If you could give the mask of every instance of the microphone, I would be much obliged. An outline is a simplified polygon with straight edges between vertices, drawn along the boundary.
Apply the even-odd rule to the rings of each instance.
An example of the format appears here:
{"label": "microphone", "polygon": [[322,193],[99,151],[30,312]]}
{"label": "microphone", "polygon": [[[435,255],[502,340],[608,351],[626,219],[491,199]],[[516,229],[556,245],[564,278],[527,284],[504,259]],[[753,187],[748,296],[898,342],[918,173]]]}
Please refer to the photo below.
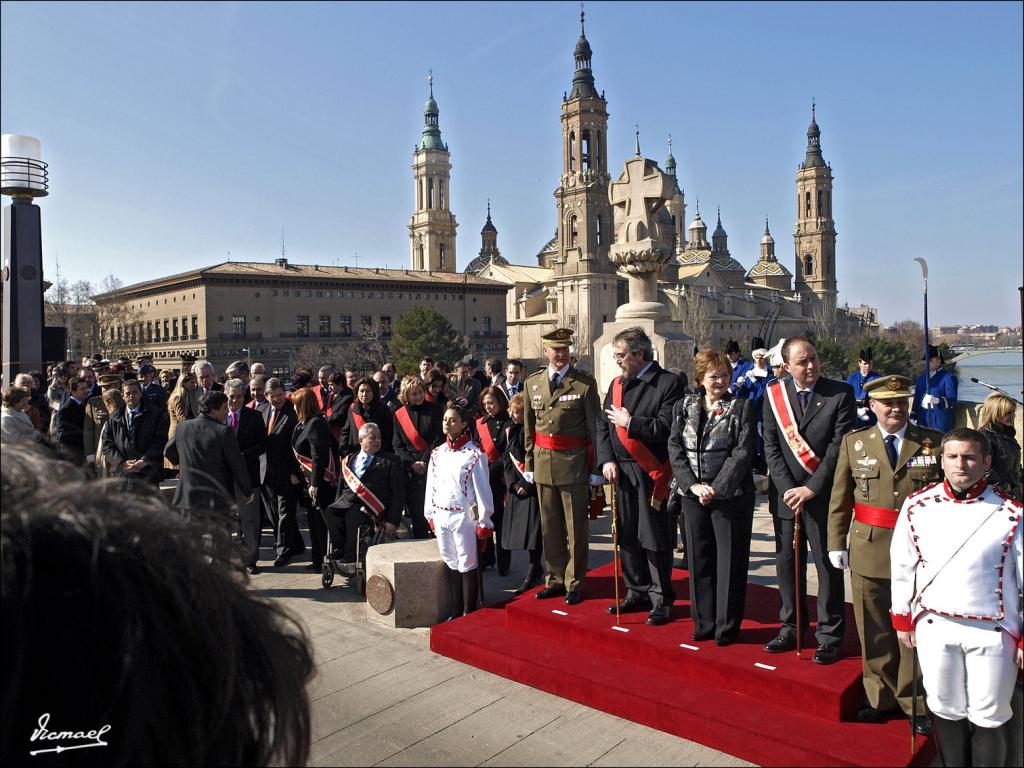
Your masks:
{"label": "microphone", "polygon": [[1024,405],[1024,402],[1021,401],[1013,397],[1000,388],[971,376],[970,380],[972,383],[979,384],[1012,400],[1020,405]]}

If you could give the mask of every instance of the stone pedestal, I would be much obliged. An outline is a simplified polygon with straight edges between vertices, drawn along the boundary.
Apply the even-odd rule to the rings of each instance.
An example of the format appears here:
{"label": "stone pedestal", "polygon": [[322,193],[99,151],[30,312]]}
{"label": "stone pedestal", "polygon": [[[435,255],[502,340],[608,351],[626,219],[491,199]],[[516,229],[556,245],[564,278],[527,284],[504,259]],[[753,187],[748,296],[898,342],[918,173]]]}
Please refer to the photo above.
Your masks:
{"label": "stone pedestal", "polygon": [[429,627],[437,623],[450,612],[447,582],[447,570],[442,560],[435,539],[425,539],[381,544],[368,548],[366,556],[366,575],[368,582],[374,575],[380,575],[389,581],[394,591],[393,608],[383,616],[367,604],[366,615],[368,620],[393,627]]}
{"label": "stone pedestal", "polygon": [[665,369],[677,368],[685,372],[692,382],[693,370],[693,339],[682,331],[680,322],[668,320],[638,319],[605,323],[601,337],[595,343],[593,349],[595,364],[595,373],[602,396],[606,393],[613,379],[622,372],[613,357],[613,338],[619,332],[631,327],[641,327],[652,341],[655,360]]}

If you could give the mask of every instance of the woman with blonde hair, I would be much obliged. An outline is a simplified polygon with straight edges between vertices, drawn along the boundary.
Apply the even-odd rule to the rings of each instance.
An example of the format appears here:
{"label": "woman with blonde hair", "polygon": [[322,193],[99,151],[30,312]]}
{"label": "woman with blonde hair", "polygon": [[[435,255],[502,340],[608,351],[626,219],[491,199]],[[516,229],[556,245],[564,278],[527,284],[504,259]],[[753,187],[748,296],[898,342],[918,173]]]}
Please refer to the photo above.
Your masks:
{"label": "woman with blonde hair", "polygon": [[411,520],[413,538],[429,538],[429,529],[424,514],[427,470],[432,449],[443,439],[442,422],[445,407],[443,402],[428,399],[424,383],[418,376],[408,375],[403,380],[400,387],[398,398],[402,405],[394,414],[394,429],[392,446],[406,473],[406,512]]}
{"label": "woman with blonde hair", "polygon": [[979,429],[989,440],[992,448],[992,465],[985,478],[989,483],[997,486],[1018,501],[1024,500],[1024,478],[1022,478],[1021,449],[1016,439],[1015,426],[1016,402],[1002,393],[992,392],[985,400],[982,406]]}
{"label": "woman with blonde hair", "polygon": [[36,440],[38,434],[27,412],[31,395],[31,391],[27,388],[18,386],[10,386],[3,395],[2,412],[0,442],[11,443],[23,441]]}
{"label": "woman with blonde hair", "polygon": [[[168,441],[173,437],[177,424],[182,421],[194,418],[200,413],[200,407],[198,391],[198,380],[196,374],[186,370],[180,375],[170,396],[167,405],[169,420]],[[168,470],[177,470],[177,466],[165,457],[164,468]]]}

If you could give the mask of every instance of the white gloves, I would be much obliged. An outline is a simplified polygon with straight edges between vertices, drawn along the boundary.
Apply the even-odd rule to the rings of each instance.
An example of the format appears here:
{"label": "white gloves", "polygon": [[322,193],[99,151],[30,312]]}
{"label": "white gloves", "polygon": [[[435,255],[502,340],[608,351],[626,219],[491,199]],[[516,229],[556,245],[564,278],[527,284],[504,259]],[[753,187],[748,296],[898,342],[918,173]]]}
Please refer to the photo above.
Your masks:
{"label": "white gloves", "polygon": [[748,377],[751,377],[752,382],[754,378],[762,378],[767,376],[767,370],[756,367],[747,373]]}
{"label": "white gloves", "polygon": [[940,403],[940,399],[938,397],[928,394],[922,395],[921,406],[924,409],[930,409],[936,407]]}
{"label": "white gloves", "polygon": [[862,421],[869,421],[868,410],[865,406],[857,409],[857,414],[858,418]]}
{"label": "white gloves", "polygon": [[591,474],[589,478],[589,482],[590,486],[602,486],[607,482],[602,475],[595,474]]}
{"label": "white gloves", "polygon": [[534,472],[523,472],[523,476],[526,481],[531,484],[534,484]]}
{"label": "white gloves", "polygon": [[828,556],[831,563],[836,569],[845,570],[849,567],[849,550],[840,550],[838,551],[829,551]]}

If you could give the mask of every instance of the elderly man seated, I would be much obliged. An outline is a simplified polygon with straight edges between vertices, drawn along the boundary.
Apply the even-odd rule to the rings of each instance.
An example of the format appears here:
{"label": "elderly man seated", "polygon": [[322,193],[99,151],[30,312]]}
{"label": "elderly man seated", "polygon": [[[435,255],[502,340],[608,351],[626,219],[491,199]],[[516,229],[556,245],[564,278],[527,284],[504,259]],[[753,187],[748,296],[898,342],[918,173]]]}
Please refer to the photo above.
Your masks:
{"label": "elderly man seated", "polygon": [[346,456],[341,463],[341,478],[336,499],[326,510],[331,549],[330,558],[343,563],[338,570],[350,576],[354,571],[359,527],[366,521],[373,521],[376,527],[382,526],[387,536],[393,536],[400,521],[405,501],[404,474],[400,461],[390,454],[381,454],[381,430],[374,422],[367,422],[358,431],[359,451]]}

